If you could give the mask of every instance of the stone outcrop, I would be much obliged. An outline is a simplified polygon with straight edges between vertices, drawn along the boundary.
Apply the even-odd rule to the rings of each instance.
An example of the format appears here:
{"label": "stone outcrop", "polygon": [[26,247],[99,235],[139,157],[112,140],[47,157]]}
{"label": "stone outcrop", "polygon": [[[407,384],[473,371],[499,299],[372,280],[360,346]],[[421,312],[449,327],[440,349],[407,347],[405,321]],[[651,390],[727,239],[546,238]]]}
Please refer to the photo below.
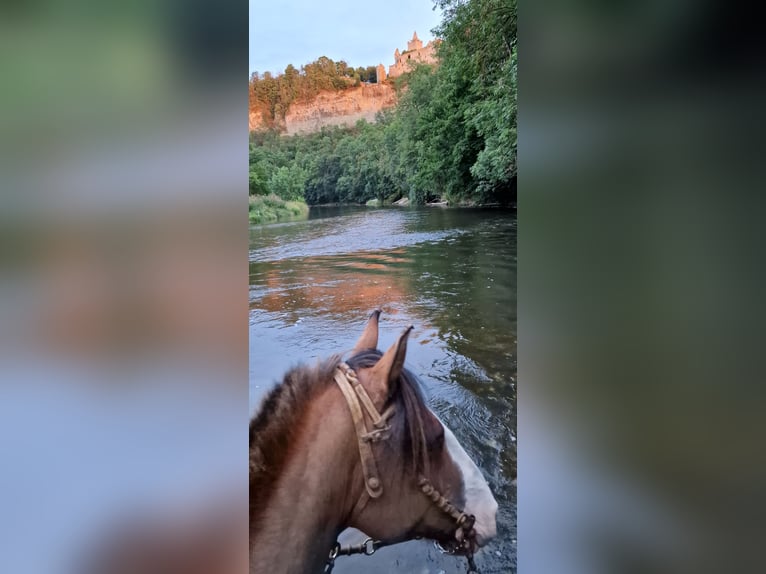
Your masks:
{"label": "stone outcrop", "polygon": [[[376,114],[381,110],[392,107],[396,104],[396,93],[390,84],[364,84],[357,87],[335,92],[321,93],[309,102],[295,102],[291,104],[281,128],[286,135],[292,135],[319,131],[324,126],[346,125],[351,126],[361,119],[374,123]],[[259,113],[250,111],[249,126],[251,131],[264,128],[264,124]]]}
{"label": "stone outcrop", "polygon": [[[386,78],[395,78],[411,70],[416,63],[437,64],[436,51],[439,40],[435,40],[424,46],[415,32],[412,39],[407,42],[407,50],[401,53],[397,47],[394,54],[395,63],[390,67],[387,75],[385,67],[381,64],[376,67],[377,84],[364,84],[344,90],[320,93],[309,102],[292,102],[283,119],[277,126],[283,134],[292,135],[319,131],[323,126],[354,125],[360,118],[373,123],[377,113],[396,104],[396,92]],[[251,110],[249,116],[249,130],[254,131],[264,129],[267,125],[259,111]]]}
{"label": "stone outcrop", "polygon": [[291,105],[285,118],[285,125],[287,134],[307,133],[317,131],[323,126],[340,125],[352,125],[360,119],[364,119],[370,122],[374,122],[376,114],[383,109],[394,106],[396,102],[396,95],[394,90],[389,84],[364,84],[358,87],[347,89],[340,92],[324,93],[320,94],[310,103],[295,103]]}
{"label": "stone outcrop", "polygon": [[264,125],[260,113],[252,110],[249,110],[249,131],[255,131],[263,129]]}

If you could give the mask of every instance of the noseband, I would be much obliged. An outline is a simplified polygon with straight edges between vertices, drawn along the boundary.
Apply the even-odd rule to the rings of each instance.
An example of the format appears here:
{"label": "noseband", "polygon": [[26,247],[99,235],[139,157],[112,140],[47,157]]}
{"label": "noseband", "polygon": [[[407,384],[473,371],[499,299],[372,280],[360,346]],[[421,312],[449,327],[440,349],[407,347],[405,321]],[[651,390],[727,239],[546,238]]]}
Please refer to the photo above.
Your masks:
{"label": "noseband", "polygon": [[[381,413],[377,411],[369,395],[360,382],[354,370],[345,363],[341,363],[336,369],[334,379],[347,402],[355,429],[367,495],[374,499],[378,498],[384,493],[371,444],[389,438],[391,429],[388,422],[395,412],[395,406],[391,405]],[[476,572],[472,549],[476,534],[474,529],[475,517],[467,514],[450,503],[431,483],[425,476],[419,476],[418,485],[421,491],[436,507],[455,521],[457,527],[455,535],[459,545],[458,549],[468,557],[468,572]],[[337,542],[330,553],[325,572],[331,573],[336,556],[358,553],[371,554],[386,543],[369,539],[361,545],[342,548]],[[368,430],[363,410],[364,409],[372,422],[372,430]]]}

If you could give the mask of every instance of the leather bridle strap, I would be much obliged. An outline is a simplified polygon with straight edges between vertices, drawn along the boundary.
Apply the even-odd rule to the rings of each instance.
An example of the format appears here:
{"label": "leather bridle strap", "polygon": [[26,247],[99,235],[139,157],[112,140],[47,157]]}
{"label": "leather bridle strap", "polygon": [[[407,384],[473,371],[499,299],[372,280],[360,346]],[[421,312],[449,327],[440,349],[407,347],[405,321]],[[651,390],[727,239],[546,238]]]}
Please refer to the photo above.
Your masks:
{"label": "leather bridle strap", "polygon": [[[382,413],[378,412],[367,392],[359,381],[355,372],[345,363],[340,363],[335,372],[334,378],[348,405],[355,428],[366,490],[370,498],[379,498],[383,493],[382,483],[380,479],[371,443],[386,439],[391,434],[388,420],[394,413],[394,406],[390,406]],[[450,503],[430,482],[427,478],[419,476],[418,485],[424,495],[430,499],[435,506],[454,520],[457,528],[459,546],[468,559],[469,572],[477,572],[473,557],[472,544],[476,534],[473,528],[475,521],[474,515],[468,515]],[[362,546],[342,548],[337,542],[331,551],[325,569],[325,574],[332,571],[336,557],[345,554],[364,553],[370,555],[379,547],[386,544],[368,539]],[[374,430],[367,430],[363,408],[371,419]]]}
{"label": "leather bridle strap", "polygon": [[418,485],[423,493],[443,512],[449,516],[455,521],[458,528],[464,530],[466,534],[470,534],[475,522],[475,516],[467,514],[450,503],[430,482],[427,478],[421,476],[418,481]]}
{"label": "leather bridle strap", "polygon": [[[335,371],[334,379],[347,402],[355,429],[366,490],[371,498],[379,498],[383,492],[383,488],[372,448],[371,443],[386,438],[390,430],[387,422],[394,412],[393,405],[382,413],[378,412],[366,391],[359,381],[354,371],[346,363],[341,363]],[[368,431],[362,407],[366,410],[373,423],[373,430]]]}

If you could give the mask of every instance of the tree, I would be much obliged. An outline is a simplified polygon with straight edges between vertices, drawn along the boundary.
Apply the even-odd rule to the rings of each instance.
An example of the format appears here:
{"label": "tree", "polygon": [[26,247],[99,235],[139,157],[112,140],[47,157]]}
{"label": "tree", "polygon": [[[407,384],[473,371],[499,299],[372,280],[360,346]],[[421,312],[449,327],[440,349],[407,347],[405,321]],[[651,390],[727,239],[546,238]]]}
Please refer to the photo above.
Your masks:
{"label": "tree", "polygon": [[269,182],[269,188],[271,192],[286,200],[294,200],[303,199],[304,195],[305,174],[301,168],[294,164],[293,165],[280,167],[273,173]]}
{"label": "tree", "polygon": [[[517,87],[516,0],[435,0],[445,16],[437,31],[442,40],[438,48],[439,66],[418,65],[395,81],[400,99],[395,109],[379,114],[375,125],[360,122],[352,128],[327,128],[316,134],[286,138],[269,135],[252,137],[250,181],[251,194],[272,191],[290,199],[301,194],[308,203],[363,202],[373,198],[394,199],[406,194],[414,204],[445,196],[453,202],[514,202],[517,167]],[[252,74],[250,88],[252,109],[263,109],[274,118],[284,114],[292,100],[312,97],[324,89],[344,89],[350,85],[348,78],[366,82],[376,77],[376,67],[352,68],[342,60],[336,63],[324,56],[298,70],[289,65],[281,76]]]}

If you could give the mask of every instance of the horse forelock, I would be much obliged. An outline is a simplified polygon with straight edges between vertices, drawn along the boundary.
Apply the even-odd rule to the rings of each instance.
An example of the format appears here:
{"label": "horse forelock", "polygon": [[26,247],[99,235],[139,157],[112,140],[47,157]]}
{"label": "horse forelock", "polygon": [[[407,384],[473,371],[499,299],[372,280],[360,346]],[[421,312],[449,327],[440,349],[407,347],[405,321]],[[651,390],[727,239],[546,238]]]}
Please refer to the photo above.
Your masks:
{"label": "horse forelock", "polygon": [[[395,403],[404,413],[404,436],[406,444],[405,453],[405,458],[411,465],[415,473],[428,474],[428,455],[424,420],[423,413],[427,408],[418,379],[412,372],[405,368],[403,369],[393,395],[389,397],[388,404]],[[365,350],[350,358],[346,362],[352,369],[369,368],[375,365],[382,356],[381,352],[377,350]]]}
{"label": "horse forelock", "polygon": [[251,419],[249,429],[249,469],[251,519],[255,517],[258,509],[262,508],[262,502],[267,499],[277,479],[280,475],[293,445],[293,438],[308,405],[315,396],[333,382],[333,374],[340,361],[340,356],[336,355],[313,366],[300,365],[287,372],[282,382],[270,391],[263,400],[256,415]]}

